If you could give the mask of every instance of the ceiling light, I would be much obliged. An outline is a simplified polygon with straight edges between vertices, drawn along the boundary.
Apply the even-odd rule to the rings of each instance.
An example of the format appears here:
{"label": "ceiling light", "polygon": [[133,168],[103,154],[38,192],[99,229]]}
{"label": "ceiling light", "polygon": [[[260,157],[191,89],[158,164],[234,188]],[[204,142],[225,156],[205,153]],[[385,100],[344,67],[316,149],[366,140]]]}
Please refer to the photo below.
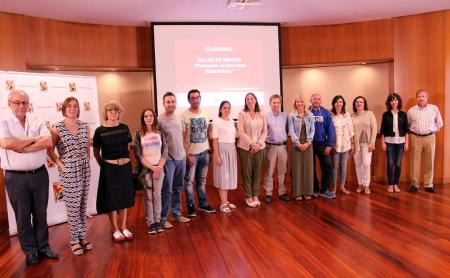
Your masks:
{"label": "ceiling light", "polygon": [[246,7],[257,6],[261,5],[261,1],[259,0],[229,0],[228,4],[228,8],[231,9],[245,9]]}

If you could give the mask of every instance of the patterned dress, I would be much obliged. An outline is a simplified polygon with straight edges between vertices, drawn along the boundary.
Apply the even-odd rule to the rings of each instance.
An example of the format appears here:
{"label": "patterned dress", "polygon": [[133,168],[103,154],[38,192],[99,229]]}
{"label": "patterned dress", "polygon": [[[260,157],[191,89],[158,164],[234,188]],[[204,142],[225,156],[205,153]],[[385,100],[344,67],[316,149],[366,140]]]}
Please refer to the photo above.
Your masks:
{"label": "patterned dress", "polygon": [[89,139],[88,134],[89,126],[84,122],[78,120],[78,131],[74,136],[66,126],[63,121],[59,122],[55,126],[59,134],[59,139],[56,144],[57,149],[60,159],[64,165],[64,171],[59,170],[59,174],[63,192],[63,196],[68,216],[69,235],[71,244],[77,243],[86,238],[86,213],[90,179],[90,167],[87,147]]}

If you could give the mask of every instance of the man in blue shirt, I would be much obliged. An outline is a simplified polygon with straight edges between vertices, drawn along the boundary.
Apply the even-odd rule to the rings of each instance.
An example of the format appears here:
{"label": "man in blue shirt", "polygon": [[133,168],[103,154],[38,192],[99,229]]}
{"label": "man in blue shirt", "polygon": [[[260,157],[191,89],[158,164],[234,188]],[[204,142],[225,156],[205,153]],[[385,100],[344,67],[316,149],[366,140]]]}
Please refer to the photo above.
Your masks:
{"label": "man in blue shirt", "polygon": [[264,186],[266,193],[264,200],[266,203],[270,203],[272,199],[273,183],[273,177],[275,166],[277,166],[278,180],[278,195],[280,200],[285,201],[289,201],[289,197],[286,193],[286,188],[284,182],[286,170],[287,156],[287,117],[286,113],[280,111],[282,99],[280,95],[275,94],[270,97],[269,101],[271,109],[266,115],[267,121],[267,128],[268,132],[266,140],[266,149],[267,169],[264,176]]}
{"label": "man in blue shirt", "polygon": [[[319,195],[326,198],[336,198],[335,193],[329,192],[329,187],[331,182],[332,162],[330,153],[334,143],[335,133],[330,112],[328,110],[321,106],[321,95],[316,93],[311,96],[310,102],[311,104],[311,111],[314,116],[315,122],[315,134],[313,140],[314,168],[314,192],[313,196],[317,197]],[[321,186],[319,192],[319,182],[317,176],[315,164],[316,164],[316,157],[318,158],[322,173]]]}

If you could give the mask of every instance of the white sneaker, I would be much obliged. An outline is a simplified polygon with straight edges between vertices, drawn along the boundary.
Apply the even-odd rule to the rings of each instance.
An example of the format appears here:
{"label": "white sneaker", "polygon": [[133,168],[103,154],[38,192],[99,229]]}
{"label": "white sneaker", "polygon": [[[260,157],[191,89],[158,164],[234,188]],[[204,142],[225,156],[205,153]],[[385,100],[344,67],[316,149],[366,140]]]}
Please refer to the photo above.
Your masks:
{"label": "white sneaker", "polygon": [[247,205],[250,207],[251,207],[255,208],[257,205],[253,200],[252,198],[246,198],[246,200],[245,200]]}

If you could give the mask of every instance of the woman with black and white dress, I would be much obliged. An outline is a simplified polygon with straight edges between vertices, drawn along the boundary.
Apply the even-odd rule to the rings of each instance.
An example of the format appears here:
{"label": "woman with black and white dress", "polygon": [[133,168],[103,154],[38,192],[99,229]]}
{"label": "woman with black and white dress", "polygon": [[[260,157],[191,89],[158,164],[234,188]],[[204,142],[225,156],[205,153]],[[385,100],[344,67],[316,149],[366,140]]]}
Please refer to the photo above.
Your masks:
{"label": "woman with black and white dress", "polygon": [[[64,119],[53,126],[51,131],[53,146],[47,150],[48,155],[58,166],[60,181],[62,188],[63,199],[66,207],[68,222],[70,245],[74,255],[82,255],[85,250],[90,250],[93,246],[86,238],[86,213],[90,179],[90,163],[89,128],[86,122],[78,120],[80,113],[79,104],[77,99],[73,97],[69,97],[62,103],[62,112]],[[56,145],[58,156],[54,151]]]}

